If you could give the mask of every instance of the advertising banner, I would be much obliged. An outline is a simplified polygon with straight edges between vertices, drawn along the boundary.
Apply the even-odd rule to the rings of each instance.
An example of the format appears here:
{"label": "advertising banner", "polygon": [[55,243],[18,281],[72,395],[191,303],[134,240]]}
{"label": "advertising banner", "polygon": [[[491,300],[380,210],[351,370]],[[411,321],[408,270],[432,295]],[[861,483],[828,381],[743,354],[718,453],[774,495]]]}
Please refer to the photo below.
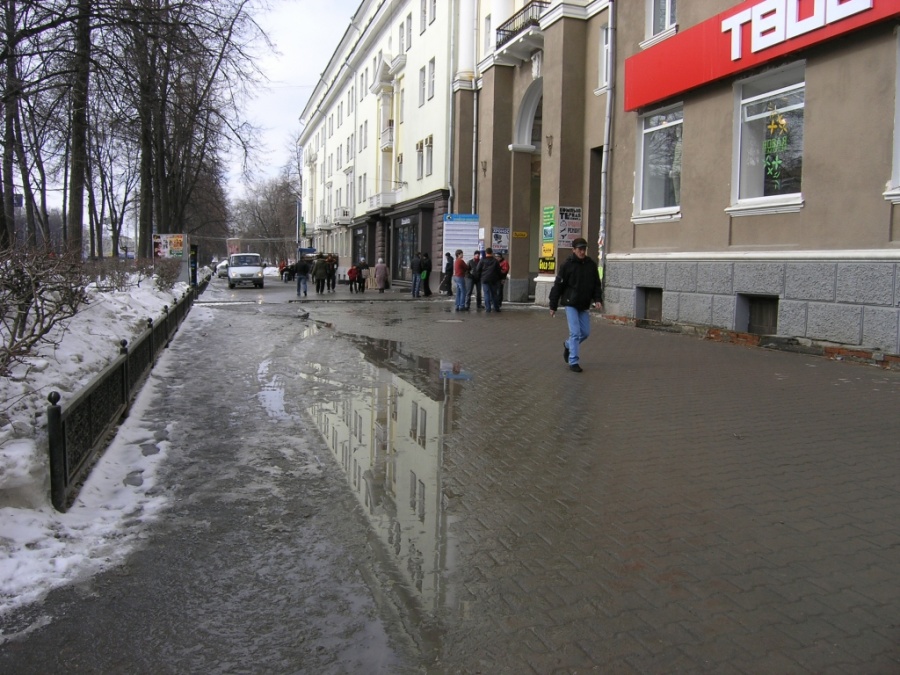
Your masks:
{"label": "advertising banner", "polygon": [[184,248],[184,234],[155,234],[152,236],[153,244],[154,258],[183,258]]}

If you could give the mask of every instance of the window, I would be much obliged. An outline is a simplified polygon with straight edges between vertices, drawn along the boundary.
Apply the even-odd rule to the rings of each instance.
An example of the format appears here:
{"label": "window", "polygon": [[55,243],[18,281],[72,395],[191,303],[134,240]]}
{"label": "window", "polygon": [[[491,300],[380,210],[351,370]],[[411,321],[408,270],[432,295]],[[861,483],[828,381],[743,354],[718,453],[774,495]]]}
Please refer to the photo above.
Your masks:
{"label": "window", "polygon": [[417,443],[421,446],[425,448],[425,443],[427,424],[427,409],[419,407],[419,422]]}
{"label": "window", "polygon": [[341,169],[343,166],[343,149],[341,145],[339,145],[336,152],[336,164],[338,169]]}
{"label": "window", "polygon": [[427,10],[428,0],[420,0],[420,34],[424,33],[426,29],[428,21],[427,20]]}
{"label": "window", "polygon": [[799,195],[801,191],[803,151],[805,85],[803,64],[747,80],[738,85],[740,102],[739,113],[739,155],[736,168],[737,202],[765,197],[768,202],[785,201],[785,195]]}
{"label": "window", "polygon": [[429,61],[428,68],[428,99],[430,100],[434,97],[435,89],[435,78],[436,62],[434,58]]}
{"label": "window", "polygon": [[893,146],[893,167],[889,190],[884,194],[885,198],[897,203],[900,198],[900,41],[897,42],[897,74],[895,86],[895,108],[894,123]]}
{"label": "window", "polygon": [[650,23],[650,36],[655,36],[666,32],[675,27],[676,23],[676,0],[649,0],[651,4]]}
{"label": "window", "polygon": [[610,31],[608,25],[603,25],[601,29],[598,70],[598,89],[606,89],[609,85],[611,79],[610,74],[611,59],[610,58]]}
{"label": "window", "polygon": [[682,143],[683,109],[679,106],[646,115],[640,119],[641,130],[639,155],[641,159],[641,168],[638,178],[639,209],[641,213],[662,209],[676,209],[680,204],[680,190]]}
{"label": "window", "polygon": [[425,175],[431,175],[433,168],[433,139],[430,135],[425,142]]}
{"label": "window", "polygon": [[424,166],[423,141],[422,143],[421,141],[417,143],[417,179],[421,180],[423,178]]}
{"label": "window", "polygon": [[362,148],[368,148],[368,123],[367,119],[364,123],[363,128],[362,144]]}
{"label": "window", "polygon": [[396,174],[397,188],[402,187],[403,179],[403,154],[401,153],[397,155],[397,167]]}
{"label": "window", "polygon": [[412,42],[412,12],[407,16],[406,23],[406,51],[410,50]]}
{"label": "window", "polygon": [[437,8],[437,0],[431,0],[430,5],[430,18],[429,23],[434,22],[436,18]]}
{"label": "window", "polygon": [[419,107],[423,106],[425,102],[426,84],[426,71],[425,67],[421,67],[419,75]]}
{"label": "window", "polygon": [[405,50],[404,46],[405,44],[405,26],[402,21],[399,26],[399,47],[398,54],[402,54]]}
{"label": "window", "polygon": [[487,54],[493,51],[494,41],[494,37],[491,30],[491,15],[487,15],[484,20],[484,53]]}
{"label": "window", "polygon": [[405,97],[405,89],[401,87],[400,92],[399,100],[398,121],[399,123],[403,123],[404,119]]}
{"label": "window", "polygon": [[418,413],[418,405],[416,401],[412,401],[411,404],[410,434],[410,437],[414,439],[417,437]]}

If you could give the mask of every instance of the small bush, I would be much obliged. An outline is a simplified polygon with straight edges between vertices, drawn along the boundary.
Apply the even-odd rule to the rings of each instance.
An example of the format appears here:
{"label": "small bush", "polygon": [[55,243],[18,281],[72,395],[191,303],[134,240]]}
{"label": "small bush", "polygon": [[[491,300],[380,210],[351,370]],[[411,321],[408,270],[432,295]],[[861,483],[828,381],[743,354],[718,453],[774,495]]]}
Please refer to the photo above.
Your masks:
{"label": "small bush", "polygon": [[85,289],[88,279],[78,254],[57,255],[41,249],[11,249],[0,251],[0,350],[0,376],[8,375],[11,364],[31,354],[34,347],[40,343],[54,343],[49,336],[57,324],[75,315],[87,298]]}
{"label": "small bush", "polygon": [[155,260],[154,266],[155,282],[157,289],[164,292],[171,291],[181,274],[182,266],[182,260],[178,258],[164,258]]}

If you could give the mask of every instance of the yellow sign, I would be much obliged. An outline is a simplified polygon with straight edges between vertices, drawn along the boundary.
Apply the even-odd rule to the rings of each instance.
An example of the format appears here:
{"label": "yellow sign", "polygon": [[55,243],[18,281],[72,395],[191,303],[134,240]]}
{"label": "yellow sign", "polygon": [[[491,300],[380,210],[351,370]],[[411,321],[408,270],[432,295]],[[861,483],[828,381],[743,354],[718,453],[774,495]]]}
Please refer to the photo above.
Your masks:
{"label": "yellow sign", "polygon": [[513,238],[527,238],[528,236],[528,232],[526,231],[514,231],[513,234]]}
{"label": "yellow sign", "polygon": [[543,242],[541,250],[541,256],[546,258],[554,256],[554,244],[551,242]]}
{"label": "yellow sign", "polygon": [[555,258],[551,257],[543,257],[539,259],[539,273],[544,274],[551,274],[555,273]]}

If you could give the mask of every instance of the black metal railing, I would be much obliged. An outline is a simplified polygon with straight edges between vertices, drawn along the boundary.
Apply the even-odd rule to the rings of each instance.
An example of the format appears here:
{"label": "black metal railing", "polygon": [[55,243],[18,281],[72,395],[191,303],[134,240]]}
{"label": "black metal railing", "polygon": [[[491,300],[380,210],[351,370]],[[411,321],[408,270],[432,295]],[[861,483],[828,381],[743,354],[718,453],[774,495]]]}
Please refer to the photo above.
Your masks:
{"label": "black metal railing", "polygon": [[64,409],[60,406],[61,396],[56,390],[48,395],[48,431],[52,504],[58,511],[65,512],[77,494],[96,457],[105,447],[111,431],[119,421],[138,392],[143,381],[159,354],[168,344],[192,306],[196,290],[192,288],[180,300],[176,299],[171,309],[166,306],[162,317],[155,322],[149,318],[147,329],[129,345],[122,339],[119,356],[69,401]]}
{"label": "black metal railing", "polygon": [[550,4],[546,1],[534,0],[524,7],[509,20],[496,29],[496,49],[507,43],[530,26],[538,26],[540,17]]}

